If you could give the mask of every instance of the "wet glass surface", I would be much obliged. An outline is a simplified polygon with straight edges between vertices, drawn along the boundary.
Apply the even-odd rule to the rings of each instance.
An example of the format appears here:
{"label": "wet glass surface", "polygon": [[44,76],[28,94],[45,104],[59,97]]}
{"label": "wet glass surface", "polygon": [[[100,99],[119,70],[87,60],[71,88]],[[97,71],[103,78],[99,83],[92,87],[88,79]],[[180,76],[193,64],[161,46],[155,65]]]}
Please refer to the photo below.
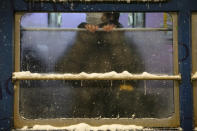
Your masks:
{"label": "wet glass surface", "polygon": [[[79,13],[74,14],[68,13],[46,14],[48,13],[28,13],[22,17],[21,26],[21,71],[28,71],[42,73],[79,73],[83,72],[92,73],[102,73],[114,71],[118,72],[127,71],[131,73],[141,73],[146,72],[158,74],[173,74],[173,58],[172,31],[146,30],[147,31],[137,30],[133,31],[125,30],[135,26],[136,21],[140,21],[140,28],[154,28],[173,27],[169,24],[170,20],[166,21],[162,20],[164,13],[152,13],[140,14],[141,18],[135,21],[130,13],[121,13],[119,19],[119,23],[109,23],[106,25],[115,24],[118,30],[121,22],[121,29],[126,29],[119,31],[95,31],[94,33],[87,30],[70,30],[73,28],[77,28],[81,22],[97,23],[101,28],[103,27],[98,14],[96,16],[91,14]],[[171,116],[174,110],[173,97],[173,81],[140,80],[126,81],[100,81],[96,80],[88,81],[21,81],[20,86],[20,112],[23,117],[32,119],[41,118],[92,118],[97,117],[106,118],[148,118],[162,118]],[[39,21],[41,16],[44,21]],[[38,28],[33,31],[32,28]],[[37,19],[32,20],[33,17]],[[72,15],[74,17],[68,17]],[[65,18],[70,18],[69,20]]]}
{"label": "wet glass surface", "polygon": [[163,118],[168,117],[172,115],[174,110],[173,97],[173,81],[158,81],[153,81],[22,81],[20,87],[20,114],[25,118],[33,119],[42,118],[105,118]]}
{"label": "wet glass surface", "polygon": [[21,71],[41,72],[41,73],[45,72],[52,73],[50,72],[63,73],[98,72],[108,72],[112,71],[121,72],[125,70],[129,71],[131,73],[141,73],[145,71],[150,73],[167,74],[173,74],[173,56],[172,39],[169,39],[166,35],[167,32],[161,31],[137,31],[133,32],[125,31],[119,31],[107,33],[105,32],[98,32],[92,33],[85,31],[75,32],[77,31],[22,31],[21,48]]}

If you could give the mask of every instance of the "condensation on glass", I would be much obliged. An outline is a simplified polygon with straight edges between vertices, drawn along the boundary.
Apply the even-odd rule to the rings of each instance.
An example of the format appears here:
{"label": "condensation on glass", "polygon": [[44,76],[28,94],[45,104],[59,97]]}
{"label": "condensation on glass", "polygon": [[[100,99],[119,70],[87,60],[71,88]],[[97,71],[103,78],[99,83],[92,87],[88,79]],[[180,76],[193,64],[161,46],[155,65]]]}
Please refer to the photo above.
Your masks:
{"label": "condensation on glass", "polygon": [[[157,74],[164,74],[173,75],[173,39],[171,30],[158,30],[162,28],[172,29],[172,19],[170,15],[165,13],[134,13],[115,13],[120,15],[117,21],[111,21],[104,24],[102,19],[103,13],[28,13],[22,16],[21,21],[21,38],[20,71],[29,71],[39,73],[79,73],[83,72],[92,73],[103,73],[112,71],[121,72],[126,70],[131,73],[140,73],[147,72]],[[165,118],[171,116],[174,112],[174,103],[173,99],[174,91],[173,86],[173,81],[159,80],[97,80],[49,81],[35,80],[29,81],[25,80],[20,82],[20,114],[25,118],[31,119],[44,118],[127,118]],[[98,25],[100,29],[109,24],[114,24],[117,29],[123,29],[116,31],[111,31],[107,32],[103,30],[96,31],[93,33],[85,29],[86,23]]]}

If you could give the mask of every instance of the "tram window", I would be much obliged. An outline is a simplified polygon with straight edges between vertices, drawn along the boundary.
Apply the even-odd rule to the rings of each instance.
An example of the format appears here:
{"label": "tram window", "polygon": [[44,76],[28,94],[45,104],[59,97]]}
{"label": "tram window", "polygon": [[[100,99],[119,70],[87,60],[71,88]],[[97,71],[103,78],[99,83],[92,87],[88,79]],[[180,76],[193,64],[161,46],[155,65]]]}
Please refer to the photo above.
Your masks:
{"label": "tram window", "polygon": [[[146,72],[154,74],[177,75],[177,62],[175,58],[177,55],[177,47],[175,45],[172,28],[174,23],[171,16],[166,13],[104,13],[27,13],[21,16],[20,27],[20,35],[16,41],[20,41],[18,50],[20,46],[20,54],[15,56],[21,56],[15,59],[21,61],[16,64],[16,71],[29,71],[33,73],[61,74],[66,73],[78,74],[82,72],[91,73],[103,73],[114,72],[121,73],[124,71],[134,74],[139,74]],[[28,120],[63,118],[78,118],[82,119],[91,118],[100,118],[101,122],[104,118],[125,119],[134,120],[134,118],[155,118],[164,119],[172,117],[178,118],[177,106],[178,92],[173,86],[177,86],[176,81],[170,80],[112,80],[109,79],[105,80],[21,80],[17,86],[20,87],[18,94],[19,99],[17,111],[18,115]],[[94,31],[91,30],[88,26],[92,26]]]}

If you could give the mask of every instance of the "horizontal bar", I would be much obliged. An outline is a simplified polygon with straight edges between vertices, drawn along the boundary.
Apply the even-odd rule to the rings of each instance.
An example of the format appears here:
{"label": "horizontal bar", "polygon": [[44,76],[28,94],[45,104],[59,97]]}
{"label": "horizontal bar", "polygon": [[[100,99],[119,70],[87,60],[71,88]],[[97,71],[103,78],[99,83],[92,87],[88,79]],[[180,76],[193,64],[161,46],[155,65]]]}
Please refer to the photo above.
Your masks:
{"label": "horizontal bar", "polygon": [[126,71],[119,73],[113,72],[115,71],[104,73],[90,73],[90,74],[82,72],[83,73],[75,74],[68,74],[70,73],[62,74],[50,74],[36,73],[32,73],[28,71],[24,72],[14,72],[12,78],[14,80],[181,80],[181,76],[179,75],[164,75],[152,74],[145,72],[141,74],[132,74]]}
{"label": "horizontal bar", "polygon": [[[78,28],[23,28],[20,30],[25,31],[87,31],[86,29]],[[117,28],[115,29],[111,30],[113,31],[172,31],[172,29],[166,28]],[[98,31],[105,31],[101,28],[97,29],[99,30],[95,30]]]}

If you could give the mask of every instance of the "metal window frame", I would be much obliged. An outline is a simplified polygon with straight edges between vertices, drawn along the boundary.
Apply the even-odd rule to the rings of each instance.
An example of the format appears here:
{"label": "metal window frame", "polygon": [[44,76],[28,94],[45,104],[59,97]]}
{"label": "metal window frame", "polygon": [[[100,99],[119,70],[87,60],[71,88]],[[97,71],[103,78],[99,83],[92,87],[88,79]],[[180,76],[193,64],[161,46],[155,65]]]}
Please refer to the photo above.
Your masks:
{"label": "metal window frame", "polygon": [[[97,126],[99,126],[105,124],[113,124],[132,125],[136,125],[146,127],[178,127],[180,126],[179,105],[179,89],[178,87],[179,85],[177,80],[181,79],[178,72],[178,59],[177,61],[178,53],[177,33],[178,31],[176,27],[177,27],[177,14],[175,13],[170,13],[172,14],[173,22],[173,46],[174,72],[175,76],[170,76],[166,79],[170,80],[174,80],[174,105],[175,109],[173,115],[171,116],[172,117],[159,119],[155,118],[137,118],[133,119],[123,118],[115,119],[107,118],[99,119],[99,120],[95,118],[76,118],[70,119],[72,118],[56,119],[25,119],[20,116],[19,111],[19,93],[20,89],[18,81],[15,82],[14,89],[14,127],[17,128],[21,128],[24,126],[32,127],[34,124],[44,125],[48,124],[56,127],[74,125],[72,124],[86,123],[90,125]],[[23,13],[16,13],[15,16],[15,72],[20,72],[20,20]],[[156,75],[155,77],[151,78],[139,78],[143,80],[146,79],[158,80],[156,79],[164,80],[163,76]],[[28,80],[32,79],[36,79],[36,77],[31,78],[25,77],[21,78],[15,77],[16,78],[13,77],[14,80],[20,80],[28,79]],[[47,79],[49,80],[54,78],[49,78],[50,75],[44,75],[44,77],[38,79]],[[140,79],[135,76],[131,78],[129,79]],[[61,74],[59,79],[63,79]],[[69,79],[68,77],[65,79]]]}
{"label": "metal window frame", "polygon": [[181,82],[179,83],[180,113],[180,126],[183,130],[188,131],[193,130],[194,126],[193,105],[193,91],[191,77],[191,69],[192,65],[191,60],[191,20],[190,22],[192,12],[197,12],[197,0],[170,0],[167,2],[161,2],[156,3],[148,2],[139,2],[127,3],[119,2],[115,3],[110,2],[100,3],[95,2],[89,3],[83,2],[79,4],[78,2],[74,3],[60,3],[46,2],[44,3],[36,2],[32,4],[34,2],[28,2],[24,0],[0,0],[0,42],[1,40],[0,49],[0,61],[1,59],[0,68],[1,73],[0,78],[0,82],[2,90],[2,95],[3,97],[0,101],[0,111],[1,109],[0,118],[0,129],[5,130],[11,130],[13,123],[13,96],[11,92],[13,91],[13,85],[9,81],[12,74],[14,70],[14,64],[13,60],[14,55],[13,51],[14,41],[14,14],[18,12],[81,12],[89,12],[93,11],[96,12],[101,10],[104,11],[108,11],[137,12],[176,12],[178,15],[178,53],[178,58],[179,68],[179,72],[181,75]]}
{"label": "metal window frame", "polygon": [[196,128],[197,126],[197,77],[194,76],[194,75],[197,71],[197,60],[196,62],[197,54],[196,50],[197,48],[197,40],[196,36],[197,32],[197,12],[193,12],[191,16],[192,33],[192,75],[193,91],[193,102],[194,108],[193,106],[194,110],[194,124]]}

